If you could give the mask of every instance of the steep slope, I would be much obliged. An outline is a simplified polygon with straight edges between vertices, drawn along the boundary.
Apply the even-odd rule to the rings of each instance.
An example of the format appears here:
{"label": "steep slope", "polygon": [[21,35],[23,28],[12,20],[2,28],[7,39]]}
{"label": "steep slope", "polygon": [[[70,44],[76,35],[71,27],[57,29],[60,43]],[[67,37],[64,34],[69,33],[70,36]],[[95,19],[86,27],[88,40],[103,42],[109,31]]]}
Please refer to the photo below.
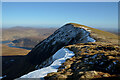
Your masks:
{"label": "steep slope", "polygon": [[92,28],[87,26],[74,23],[69,23],[75,26],[76,27],[84,28],[86,30],[90,32],[90,36],[96,40],[96,42],[102,42],[111,43],[118,44],[118,42],[120,39],[118,38],[119,36],[111,33],[109,32],[103,31],[98,29]]}
{"label": "steep slope", "polygon": [[[67,24],[63,26],[57,30],[50,36],[46,39],[42,41],[34,47],[31,51],[31,52],[27,53],[29,54],[27,55],[21,60],[19,60],[18,64],[17,62],[13,64],[10,68],[5,70],[3,76],[5,75],[7,76],[3,79],[7,79],[9,78],[13,79],[21,76],[29,72],[39,68],[41,68],[47,65],[52,56],[53,55],[61,48],[65,46],[74,44],[79,43],[85,43],[98,41],[99,42],[105,42],[110,43],[114,42],[114,44],[117,44],[117,36],[113,34],[99,30],[82,25],[72,23],[68,23],[70,24]],[[112,39],[111,37],[112,34]],[[37,65],[37,68],[36,67]]]}
{"label": "steep slope", "polygon": [[45,76],[49,73],[53,72],[57,72],[58,68],[62,63],[66,61],[66,59],[68,59],[72,57],[73,55],[74,57],[74,53],[66,48],[62,48],[59,50],[52,56],[51,61],[51,63],[53,59],[54,61],[50,66],[46,67],[45,67],[41,69],[36,70],[25,75],[24,75],[21,77],[19,78],[44,78],[44,76]]}
{"label": "steep slope", "polygon": [[41,42],[33,48],[31,52],[27,55],[28,58],[32,64],[40,64],[51,56],[58,50],[64,46],[72,44],[81,43],[91,42],[95,42],[95,40],[89,36],[90,34],[89,32],[82,28],[76,27],[75,27],[71,24],[67,24],[57,30],[50,36],[46,39]]}

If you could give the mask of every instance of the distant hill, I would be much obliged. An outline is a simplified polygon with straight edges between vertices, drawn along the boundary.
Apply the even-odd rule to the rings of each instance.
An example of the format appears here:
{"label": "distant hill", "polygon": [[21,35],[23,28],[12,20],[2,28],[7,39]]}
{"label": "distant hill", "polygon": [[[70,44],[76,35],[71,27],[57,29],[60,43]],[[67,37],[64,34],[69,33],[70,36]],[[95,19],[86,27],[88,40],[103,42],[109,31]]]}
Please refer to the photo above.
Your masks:
{"label": "distant hill", "polygon": [[3,27],[2,32],[2,41],[11,40],[11,41],[16,39],[28,37],[35,37],[33,36],[37,37],[41,37],[42,38],[47,37],[53,33],[57,28],[38,28],[24,27],[14,27],[12,28],[8,28],[4,29]]}
{"label": "distant hill", "polygon": [[45,35],[49,35],[50,34],[46,34],[40,37],[36,36],[31,37],[27,37],[14,40],[11,42],[15,44],[15,46],[28,48],[32,48],[40,42],[46,38],[48,37]]}
{"label": "distant hill", "polygon": [[120,36],[120,32],[118,31],[120,31],[119,27],[118,29],[116,28],[101,28],[100,30],[106,31]]}

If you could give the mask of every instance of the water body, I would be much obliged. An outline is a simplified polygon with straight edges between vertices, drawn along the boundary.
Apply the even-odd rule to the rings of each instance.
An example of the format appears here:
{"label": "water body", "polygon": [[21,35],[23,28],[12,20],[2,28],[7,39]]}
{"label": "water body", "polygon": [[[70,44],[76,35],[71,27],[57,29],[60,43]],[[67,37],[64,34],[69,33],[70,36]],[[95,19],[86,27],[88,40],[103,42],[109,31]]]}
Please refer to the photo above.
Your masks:
{"label": "water body", "polygon": [[13,43],[9,43],[8,45],[7,43],[7,46],[15,48],[23,48],[21,49],[31,50],[32,48],[21,47],[15,46],[14,47]]}
{"label": "water body", "polygon": [[13,41],[0,41],[0,44],[4,44],[8,46],[8,47],[19,48],[29,50],[33,49],[31,48],[29,48],[16,46],[11,42]]}
{"label": "water body", "polygon": [[9,43],[12,41],[0,41],[0,44],[4,44]]}

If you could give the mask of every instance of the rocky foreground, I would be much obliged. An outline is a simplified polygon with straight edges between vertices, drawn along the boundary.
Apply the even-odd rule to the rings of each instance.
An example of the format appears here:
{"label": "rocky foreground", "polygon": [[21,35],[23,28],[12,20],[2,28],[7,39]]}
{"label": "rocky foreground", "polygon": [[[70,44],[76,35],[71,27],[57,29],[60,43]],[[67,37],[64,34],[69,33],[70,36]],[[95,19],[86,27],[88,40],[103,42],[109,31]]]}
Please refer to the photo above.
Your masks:
{"label": "rocky foreground", "polygon": [[50,73],[46,76],[45,77],[46,80],[62,80],[92,80],[90,79],[98,80],[102,79],[107,80],[113,79],[116,80],[120,80],[120,49],[119,45],[110,43],[105,43],[97,42],[95,43],[83,43],[72,45],[66,46],[66,48],[67,48],[75,53],[75,56],[69,59],[64,63],[60,66],[57,72]]}

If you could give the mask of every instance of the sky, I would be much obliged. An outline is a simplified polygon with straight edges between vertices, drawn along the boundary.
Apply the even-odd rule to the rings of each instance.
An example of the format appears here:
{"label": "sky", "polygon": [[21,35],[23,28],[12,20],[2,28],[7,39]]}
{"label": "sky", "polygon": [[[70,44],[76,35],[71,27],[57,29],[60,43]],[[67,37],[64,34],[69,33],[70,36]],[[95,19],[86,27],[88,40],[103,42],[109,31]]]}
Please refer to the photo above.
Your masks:
{"label": "sky", "polygon": [[65,24],[68,23],[77,23],[85,25],[96,28],[117,28],[118,26],[118,3],[116,2],[3,2],[2,5],[2,27],[13,27],[17,26],[34,27],[60,27]]}
{"label": "sky", "polygon": [[2,0],[2,2],[119,2],[119,0]]}

